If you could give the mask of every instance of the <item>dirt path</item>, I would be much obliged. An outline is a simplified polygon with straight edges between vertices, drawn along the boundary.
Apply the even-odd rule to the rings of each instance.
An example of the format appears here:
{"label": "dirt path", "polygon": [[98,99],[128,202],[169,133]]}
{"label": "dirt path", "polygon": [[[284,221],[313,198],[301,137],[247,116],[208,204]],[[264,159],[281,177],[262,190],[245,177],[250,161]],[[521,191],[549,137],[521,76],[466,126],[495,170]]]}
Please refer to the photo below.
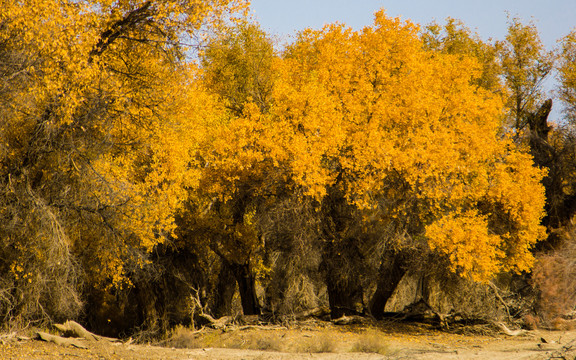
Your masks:
{"label": "dirt path", "polygon": [[[384,359],[393,360],[408,359],[425,360],[448,359],[470,360],[475,359],[501,359],[505,360],[530,359],[573,359],[576,355],[576,331],[560,332],[534,331],[520,337],[474,335],[476,336],[450,334],[433,331],[411,332],[370,331],[369,335],[364,328],[338,328],[313,330],[291,329],[268,331],[251,330],[207,333],[200,339],[206,343],[212,342],[223,347],[171,348],[145,345],[123,344],[116,344],[103,341],[95,342],[86,342],[87,349],[60,346],[36,340],[4,339],[0,346],[0,359],[59,360],[83,359],[92,360],[199,360],[203,359],[218,360],[263,360],[304,359],[337,360],[352,359],[369,360]],[[238,344],[269,349],[259,350],[243,348]],[[237,348],[227,348],[223,346],[234,346]],[[259,341],[251,343],[255,338]],[[548,342],[543,344],[542,338]],[[282,349],[275,351],[270,348]],[[571,347],[573,340],[575,347]]]}

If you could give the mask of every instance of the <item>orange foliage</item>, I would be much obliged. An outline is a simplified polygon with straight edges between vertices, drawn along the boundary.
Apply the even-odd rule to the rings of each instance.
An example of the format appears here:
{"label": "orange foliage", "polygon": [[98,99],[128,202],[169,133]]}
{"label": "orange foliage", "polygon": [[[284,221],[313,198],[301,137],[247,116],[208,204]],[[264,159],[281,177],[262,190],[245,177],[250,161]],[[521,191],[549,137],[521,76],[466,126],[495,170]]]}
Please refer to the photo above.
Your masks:
{"label": "orange foliage", "polygon": [[126,261],[142,266],[142,259],[135,255],[134,248],[147,252],[173,232],[174,212],[185,195],[184,187],[197,185],[198,177],[189,165],[203,134],[203,125],[219,114],[208,105],[213,101],[195,83],[196,70],[185,64],[182,37],[197,33],[203,25],[220,26],[228,14],[247,8],[243,0],[183,1],[62,1],[30,0],[18,2],[1,0],[2,56],[10,58],[3,83],[12,90],[3,93],[2,119],[0,127],[1,176],[3,185],[9,182],[29,191],[23,197],[32,196],[44,202],[67,239],[66,244],[88,258],[85,264],[91,282],[120,285],[126,274]]}
{"label": "orange foliage", "polygon": [[543,215],[544,194],[540,182],[544,172],[533,167],[530,157],[516,149],[512,141],[499,135],[503,112],[502,99],[476,85],[482,70],[476,59],[424,50],[416,25],[387,17],[379,11],[372,27],[355,32],[341,25],[330,25],[319,31],[305,30],[276,63],[277,78],[272,93],[272,105],[268,113],[261,114],[256,106],[248,106],[244,116],[230,123],[220,135],[212,169],[227,175],[211,181],[216,193],[233,193],[245,180],[270,188],[270,182],[284,181],[301,188],[307,196],[322,199],[331,185],[345,189],[347,200],[361,209],[379,210],[383,221],[418,224],[410,235],[425,240],[430,248],[450,259],[452,271],[475,280],[487,280],[500,271],[522,271],[530,269],[534,259],[529,249],[545,235],[539,223]]}

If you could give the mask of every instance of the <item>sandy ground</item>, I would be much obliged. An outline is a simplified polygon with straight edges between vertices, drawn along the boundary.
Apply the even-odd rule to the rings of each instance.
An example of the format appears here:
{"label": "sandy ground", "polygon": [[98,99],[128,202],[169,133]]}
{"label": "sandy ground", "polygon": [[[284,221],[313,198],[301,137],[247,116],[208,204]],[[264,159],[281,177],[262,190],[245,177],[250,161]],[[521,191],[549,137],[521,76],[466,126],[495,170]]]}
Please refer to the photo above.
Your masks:
{"label": "sandy ground", "polygon": [[[333,360],[356,359],[368,360],[385,359],[395,360],[406,359],[457,359],[461,360],[484,359],[574,359],[576,355],[576,331],[532,331],[522,336],[510,337],[503,334],[491,335],[460,335],[419,328],[397,331],[390,329],[368,330],[356,327],[339,327],[316,329],[279,329],[271,331],[249,330],[235,330],[223,332],[210,332],[194,336],[189,345],[197,346],[211,342],[218,346],[208,346],[196,348],[180,348],[105,342],[83,342],[87,349],[60,346],[55,344],[31,339],[20,340],[15,337],[1,336],[0,351],[0,359],[38,359],[139,360],[144,359],[161,360],[192,360],[196,359],[251,360],[310,359]],[[278,350],[258,350],[241,348],[242,344],[255,339],[259,339],[260,347],[280,349]],[[357,343],[364,341],[368,336],[371,340],[359,352]],[[324,343],[330,344],[325,348],[314,346]],[[178,346],[185,346],[185,342],[180,341]],[[224,346],[234,346],[237,348],[224,348]],[[301,351],[307,347],[310,351]]]}

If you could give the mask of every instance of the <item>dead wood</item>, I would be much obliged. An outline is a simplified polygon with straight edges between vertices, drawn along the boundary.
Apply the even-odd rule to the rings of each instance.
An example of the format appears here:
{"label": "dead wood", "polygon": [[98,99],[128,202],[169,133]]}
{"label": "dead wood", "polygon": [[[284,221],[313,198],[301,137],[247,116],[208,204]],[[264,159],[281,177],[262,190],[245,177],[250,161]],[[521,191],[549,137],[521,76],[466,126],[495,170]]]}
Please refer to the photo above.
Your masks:
{"label": "dead wood", "polygon": [[232,323],[233,319],[232,317],[228,316],[224,316],[218,319],[215,319],[211,316],[207,314],[198,314],[198,318],[200,318],[202,323],[201,324],[214,329],[223,329],[227,326]]}
{"label": "dead wood", "polygon": [[38,339],[48,342],[54,343],[60,346],[71,346],[83,349],[87,349],[88,347],[80,342],[76,339],[67,338],[43,332],[37,332]]}
{"label": "dead wood", "polygon": [[365,323],[367,319],[361,316],[355,315],[348,316],[344,315],[342,317],[332,320],[332,322],[336,325],[346,325],[357,324],[361,324]]}
{"label": "dead wood", "polygon": [[259,325],[260,323],[260,319],[259,315],[241,315],[237,320],[238,323],[242,325]]}
{"label": "dead wood", "polygon": [[493,290],[496,297],[499,301],[504,307],[505,308],[508,320],[508,321],[512,321],[512,316],[511,318],[510,310],[508,305],[504,300],[500,294],[500,290],[496,285],[491,282],[488,283],[488,284],[491,289]]}
{"label": "dead wood", "polygon": [[87,340],[92,341],[106,340],[112,342],[119,342],[119,339],[105,337],[97,335],[87,330],[82,326],[78,323],[74,321],[67,321],[63,324],[55,324],[54,327],[63,333],[64,337],[70,337],[83,338]]}
{"label": "dead wood", "polygon": [[238,330],[248,330],[252,329],[259,330],[275,330],[288,329],[287,327],[278,325],[279,326],[270,325],[272,326],[254,325],[246,325],[238,327]]}
{"label": "dead wood", "polygon": [[294,318],[297,320],[305,320],[309,318],[323,318],[329,315],[331,311],[327,308],[321,307],[317,307],[312,309],[304,311],[299,312],[294,314]]}
{"label": "dead wood", "polygon": [[521,329],[517,330],[512,330],[507,327],[504,323],[500,322],[494,324],[505,334],[509,336],[519,336],[527,334],[528,332],[529,331]]}

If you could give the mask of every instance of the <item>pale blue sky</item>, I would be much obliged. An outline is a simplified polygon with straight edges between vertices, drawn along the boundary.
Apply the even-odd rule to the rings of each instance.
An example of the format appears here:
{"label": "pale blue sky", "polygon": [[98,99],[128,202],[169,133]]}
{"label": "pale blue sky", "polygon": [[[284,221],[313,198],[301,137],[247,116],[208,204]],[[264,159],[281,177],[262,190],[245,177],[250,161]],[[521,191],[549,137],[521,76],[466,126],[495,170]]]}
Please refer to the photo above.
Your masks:
{"label": "pale blue sky", "polygon": [[462,0],[252,0],[252,6],[257,20],[267,32],[282,36],[291,35],[307,27],[320,28],[325,24],[338,21],[357,29],[372,23],[374,12],[383,7],[389,16],[397,16],[421,24],[428,24],[434,20],[442,24],[447,17],[451,17],[462,20],[468,27],[477,32],[485,40],[491,37],[501,39],[505,36],[507,25],[506,11],[527,21],[533,19],[538,27],[543,41],[550,48],[554,46],[556,41],[576,27],[576,0],[476,0],[472,1]]}
{"label": "pale blue sky", "polygon": [[[424,25],[434,21],[444,25],[446,17],[460,19],[468,27],[479,34],[485,40],[491,39],[503,40],[507,30],[507,12],[513,17],[518,17],[526,23],[534,21],[539,30],[542,41],[550,51],[557,46],[557,41],[576,27],[576,0],[461,0],[251,0],[255,18],[268,33],[276,35],[283,41],[290,41],[291,35],[307,27],[318,29],[324,25],[335,22],[343,23],[357,30],[372,24],[374,11],[384,8],[389,16],[400,17]],[[550,120],[559,120],[560,103],[556,100]],[[546,89],[550,90],[555,86],[553,78],[545,84]]]}

